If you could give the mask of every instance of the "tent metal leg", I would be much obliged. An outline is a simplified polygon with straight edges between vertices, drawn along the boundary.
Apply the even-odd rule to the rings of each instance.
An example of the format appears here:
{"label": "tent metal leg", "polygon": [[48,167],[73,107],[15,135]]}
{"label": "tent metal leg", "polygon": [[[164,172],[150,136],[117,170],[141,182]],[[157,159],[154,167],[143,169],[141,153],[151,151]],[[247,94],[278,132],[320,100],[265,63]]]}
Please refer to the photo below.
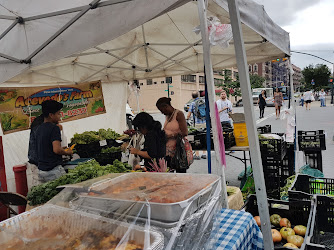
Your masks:
{"label": "tent metal leg", "polygon": [[207,82],[207,89],[209,101],[210,111],[212,130],[214,145],[214,149],[215,149],[218,172],[221,177],[222,187],[222,205],[224,208],[228,208],[228,201],[224,168],[222,165],[220,157],[220,146],[218,137],[217,120],[220,117],[216,117],[215,112],[215,97],[214,82],[212,65],[211,56],[210,45],[208,33],[208,29],[206,12],[206,8],[204,0],[198,0],[198,9],[200,21],[204,57],[205,71]]}
{"label": "tent metal leg", "polygon": [[253,97],[252,99],[247,60],[243,40],[242,30],[238,5],[236,0],[228,0],[228,4],[229,12],[232,28],[234,43],[239,75],[245,114],[248,136],[250,151],[252,159],[253,172],[254,178],[259,212],[261,219],[261,227],[264,238],[264,249],[274,249],[271,231],[271,226],[269,218],[269,213],[266,190],[264,179],[264,175],[262,167],[262,161],[261,157],[258,137],[256,127],[254,110],[253,105]]}

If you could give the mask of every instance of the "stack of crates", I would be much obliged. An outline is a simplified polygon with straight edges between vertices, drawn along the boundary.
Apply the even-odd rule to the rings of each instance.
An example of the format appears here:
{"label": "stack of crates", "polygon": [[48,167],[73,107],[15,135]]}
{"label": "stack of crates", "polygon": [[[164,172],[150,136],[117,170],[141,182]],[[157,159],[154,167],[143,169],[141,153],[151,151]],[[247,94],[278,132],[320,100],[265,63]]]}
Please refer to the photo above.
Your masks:
{"label": "stack of crates", "polygon": [[[259,139],[262,159],[263,169],[266,187],[268,196],[275,199],[280,199],[280,188],[285,185],[285,180],[290,176],[294,174],[293,168],[290,167],[291,163],[286,157],[286,153],[287,147],[285,140],[283,138],[284,134],[280,133],[274,133],[277,135],[281,136],[281,139]],[[258,132],[270,133],[272,129],[268,126],[258,127]],[[267,144],[261,143],[263,141],[270,142]]]}
{"label": "stack of crates", "polygon": [[307,238],[307,250],[334,249],[334,179],[315,177],[299,174],[289,190],[289,202],[299,203],[315,200],[315,205],[311,223],[311,227],[309,227],[309,232],[305,239]]}
{"label": "stack of crates", "polygon": [[298,131],[298,143],[299,149],[300,151],[304,151],[306,162],[306,164],[308,164],[313,168],[320,170],[321,172],[323,171],[322,166],[322,150],[326,150],[326,147],[324,130],[319,130],[315,131]]}

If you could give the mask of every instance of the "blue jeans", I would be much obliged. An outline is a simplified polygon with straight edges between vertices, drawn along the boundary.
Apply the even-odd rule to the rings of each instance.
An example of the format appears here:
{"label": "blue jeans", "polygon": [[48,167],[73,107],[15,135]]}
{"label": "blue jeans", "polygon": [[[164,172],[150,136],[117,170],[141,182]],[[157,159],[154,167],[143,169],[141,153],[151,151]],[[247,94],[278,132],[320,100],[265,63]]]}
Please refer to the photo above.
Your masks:
{"label": "blue jeans", "polygon": [[325,107],[325,99],[320,99],[321,105],[320,107]]}
{"label": "blue jeans", "polygon": [[301,105],[303,108],[304,104],[304,99],[301,99]]}

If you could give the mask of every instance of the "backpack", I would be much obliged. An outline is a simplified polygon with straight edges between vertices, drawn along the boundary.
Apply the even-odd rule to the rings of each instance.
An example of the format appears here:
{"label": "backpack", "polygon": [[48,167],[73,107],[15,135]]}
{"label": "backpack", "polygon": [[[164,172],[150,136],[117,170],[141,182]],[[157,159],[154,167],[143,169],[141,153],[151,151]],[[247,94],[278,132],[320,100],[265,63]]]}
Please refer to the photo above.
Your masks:
{"label": "backpack", "polygon": [[206,111],[205,100],[202,98],[198,98],[198,99],[194,101],[194,115],[199,119],[205,119],[206,115]]}

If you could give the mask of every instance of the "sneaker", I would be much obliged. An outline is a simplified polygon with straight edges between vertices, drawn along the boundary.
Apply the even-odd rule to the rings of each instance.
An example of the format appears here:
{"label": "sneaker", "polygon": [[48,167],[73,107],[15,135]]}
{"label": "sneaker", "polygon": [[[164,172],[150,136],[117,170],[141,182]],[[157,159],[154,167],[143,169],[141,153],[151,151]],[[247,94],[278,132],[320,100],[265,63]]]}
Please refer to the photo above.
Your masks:
{"label": "sneaker", "polygon": [[197,155],[193,157],[195,161],[196,160],[200,160],[201,159],[199,155],[198,157]]}
{"label": "sneaker", "polygon": [[201,157],[202,159],[206,159],[208,157],[206,155],[202,155]]}

